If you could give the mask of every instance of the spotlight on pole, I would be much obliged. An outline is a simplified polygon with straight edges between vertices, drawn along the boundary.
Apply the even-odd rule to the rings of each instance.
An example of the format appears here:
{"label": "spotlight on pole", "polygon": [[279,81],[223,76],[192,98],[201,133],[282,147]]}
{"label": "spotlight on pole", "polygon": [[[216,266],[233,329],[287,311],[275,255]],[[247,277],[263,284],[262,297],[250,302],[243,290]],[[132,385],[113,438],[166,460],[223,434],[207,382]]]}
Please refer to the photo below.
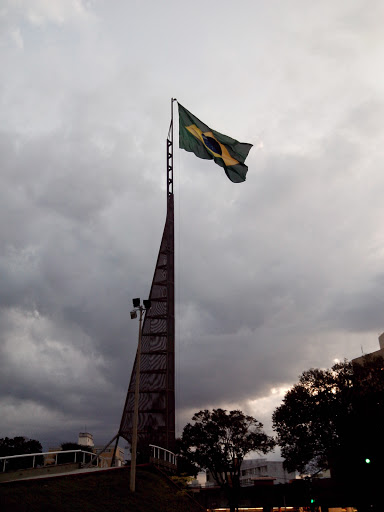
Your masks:
{"label": "spotlight on pole", "polygon": [[147,310],[151,308],[151,300],[147,299],[145,300],[143,300],[143,304],[145,309]]}
{"label": "spotlight on pole", "polygon": [[136,364],[135,392],[134,397],[134,403],[133,420],[132,431],[131,454],[130,488],[131,492],[135,492],[136,480],[136,468],[137,452],[138,430],[139,397],[140,389],[140,367],[141,349],[142,323],[143,317],[146,312],[151,306],[151,300],[143,300],[143,305],[140,304],[140,298],[135,298],[132,300],[134,309],[130,313],[131,319],[136,319],[139,311],[139,328],[138,345],[135,364]]}

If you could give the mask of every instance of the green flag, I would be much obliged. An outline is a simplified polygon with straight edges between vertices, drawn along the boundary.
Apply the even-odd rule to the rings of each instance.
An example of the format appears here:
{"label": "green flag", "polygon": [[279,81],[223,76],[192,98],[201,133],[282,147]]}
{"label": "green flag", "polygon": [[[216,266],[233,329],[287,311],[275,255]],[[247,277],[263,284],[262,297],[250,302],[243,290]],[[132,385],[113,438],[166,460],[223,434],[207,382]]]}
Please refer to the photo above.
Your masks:
{"label": "green flag", "polygon": [[253,144],[241,143],[208,127],[186,109],[182,105],[178,104],[179,112],[179,147],[195,154],[197,157],[205,159],[213,159],[219,166],[223,167],[228,178],[235,183],[245,182],[248,169],[244,162]]}

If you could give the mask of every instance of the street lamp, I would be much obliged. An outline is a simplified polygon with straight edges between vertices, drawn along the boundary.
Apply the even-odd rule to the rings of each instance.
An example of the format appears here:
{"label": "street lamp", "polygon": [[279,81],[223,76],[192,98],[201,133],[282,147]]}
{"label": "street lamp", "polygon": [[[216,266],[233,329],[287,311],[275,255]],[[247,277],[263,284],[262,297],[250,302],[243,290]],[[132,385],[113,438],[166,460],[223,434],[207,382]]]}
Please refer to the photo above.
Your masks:
{"label": "street lamp", "polygon": [[134,396],[134,408],[133,421],[131,455],[130,485],[130,490],[135,493],[136,468],[136,464],[138,428],[138,416],[139,394],[140,370],[141,345],[142,329],[142,320],[144,312],[150,309],[151,305],[151,300],[143,300],[143,305],[142,305],[139,297],[132,300],[134,309],[130,313],[131,319],[137,318],[137,314],[139,311],[139,328],[138,343],[136,359],[135,395]]}

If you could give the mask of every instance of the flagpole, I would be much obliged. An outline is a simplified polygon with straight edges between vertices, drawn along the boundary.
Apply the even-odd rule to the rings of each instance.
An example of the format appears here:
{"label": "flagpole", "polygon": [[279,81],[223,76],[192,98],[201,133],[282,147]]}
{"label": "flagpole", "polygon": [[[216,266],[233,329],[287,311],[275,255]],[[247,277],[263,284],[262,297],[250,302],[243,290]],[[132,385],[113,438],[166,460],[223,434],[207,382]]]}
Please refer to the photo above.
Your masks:
{"label": "flagpole", "polygon": [[[122,415],[118,433],[107,446],[120,436],[129,442],[134,453],[133,445],[137,445],[140,440],[140,431],[138,432],[137,418],[140,411],[141,417],[141,425],[145,428],[153,426],[153,414],[157,415],[159,425],[154,427],[149,435],[151,444],[158,445],[170,451],[175,451],[175,325],[174,260],[174,223],[173,168],[173,104],[176,99],[171,97],[171,120],[168,133],[166,146],[167,160],[166,166],[167,172],[167,215],[149,296],[155,308],[148,311],[142,321],[140,316],[138,347]],[[151,357],[156,354],[154,367],[144,372],[150,376],[151,381],[156,382],[155,390],[146,390],[146,407],[142,411],[136,402],[140,392],[140,360],[142,355],[147,366],[152,361]],[[131,464],[131,488],[135,490],[135,483],[132,478],[136,465],[132,459]],[[152,346],[149,340],[152,336],[156,337],[159,346]],[[159,320],[164,325],[161,333],[158,328]],[[146,349],[141,352],[141,336]],[[162,408],[158,403],[164,403]],[[162,377],[164,370],[166,375]],[[132,411],[132,400],[134,406]]]}
{"label": "flagpole", "polygon": [[167,140],[167,203],[168,205],[168,200],[171,195],[173,195],[173,103],[178,100],[175,98],[171,98],[171,120]]}
{"label": "flagpole", "polygon": [[174,451],[175,445],[175,301],[174,278],[174,187],[173,164],[173,103],[178,100],[171,98],[171,120],[167,140],[167,214],[166,229],[167,251],[167,311],[166,315],[167,321],[167,346],[166,401],[166,446],[170,451]]}

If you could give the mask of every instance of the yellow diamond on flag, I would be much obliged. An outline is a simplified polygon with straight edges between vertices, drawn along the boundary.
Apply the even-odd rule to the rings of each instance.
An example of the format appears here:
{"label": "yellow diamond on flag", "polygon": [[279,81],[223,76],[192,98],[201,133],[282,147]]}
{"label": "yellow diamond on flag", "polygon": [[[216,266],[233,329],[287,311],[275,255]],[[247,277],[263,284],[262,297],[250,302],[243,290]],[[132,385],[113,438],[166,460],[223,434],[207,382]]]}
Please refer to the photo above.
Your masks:
{"label": "yellow diamond on flag", "polygon": [[235,159],[231,157],[227,149],[224,145],[219,142],[212,132],[203,132],[195,125],[186,126],[186,128],[193,136],[197,138],[203,143],[207,150],[211,152],[214,156],[218,158],[222,158],[226,166],[230,166],[238,164],[240,162]]}

